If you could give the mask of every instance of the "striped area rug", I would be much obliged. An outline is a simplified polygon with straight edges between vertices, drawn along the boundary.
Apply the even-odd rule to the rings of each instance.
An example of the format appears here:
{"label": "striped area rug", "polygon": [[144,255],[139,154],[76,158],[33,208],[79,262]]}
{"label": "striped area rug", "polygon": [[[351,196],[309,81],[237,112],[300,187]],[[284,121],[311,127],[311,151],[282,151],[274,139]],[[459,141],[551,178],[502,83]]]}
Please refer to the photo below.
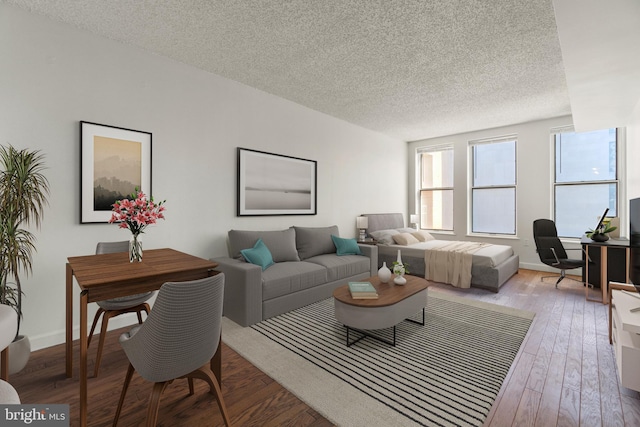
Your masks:
{"label": "striped area rug", "polygon": [[[397,346],[393,347],[368,337],[349,347],[345,346],[346,330],[334,317],[333,299],[331,298],[267,320],[252,326],[254,330],[406,417],[407,422],[428,426],[481,426],[488,414],[533,319],[533,313],[429,291],[426,304],[426,325],[422,326],[409,322],[401,322],[397,327]],[[391,339],[391,329],[374,331]],[[416,314],[416,320],[421,320],[421,314]]]}

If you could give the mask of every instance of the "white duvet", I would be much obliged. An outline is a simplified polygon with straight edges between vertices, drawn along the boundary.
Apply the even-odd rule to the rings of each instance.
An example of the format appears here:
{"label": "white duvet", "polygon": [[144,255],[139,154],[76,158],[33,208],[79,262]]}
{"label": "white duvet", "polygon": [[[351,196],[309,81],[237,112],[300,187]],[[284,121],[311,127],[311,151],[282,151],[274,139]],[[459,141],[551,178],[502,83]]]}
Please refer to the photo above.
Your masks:
{"label": "white duvet", "polygon": [[[514,253],[511,246],[490,244],[481,248],[472,254],[472,262],[474,266],[479,266],[494,267],[509,259]],[[393,244],[389,245],[378,245],[380,253],[390,254],[393,255],[397,254],[397,250],[401,250],[403,256],[409,256],[423,259],[425,250],[442,248],[447,245],[453,242],[448,240],[431,240],[426,242],[422,242],[406,246]]]}
{"label": "white duvet", "polygon": [[490,244],[477,242],[460,242],[452,241],[441,247],[425,250],[424,260],[425,262],[425,278],[434,281],[442,283],[448,283],[454,286],[462,288],[469,288],[471,284],[472,255]]}

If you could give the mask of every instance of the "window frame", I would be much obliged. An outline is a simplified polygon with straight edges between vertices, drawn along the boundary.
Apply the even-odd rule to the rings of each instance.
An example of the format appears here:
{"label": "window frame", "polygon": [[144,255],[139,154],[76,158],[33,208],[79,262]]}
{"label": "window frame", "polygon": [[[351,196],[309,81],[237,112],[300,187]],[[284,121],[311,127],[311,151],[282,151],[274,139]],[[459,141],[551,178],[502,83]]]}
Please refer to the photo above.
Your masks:
{"label": "window frame", "polygon": [[[468,158],[469,166],[468,189],[468,219],[467,224],[469,236],[486,236],[510,238],[515,238],[518,234],[518,193],[517,189],[518,183],[518,134],[509,134],[500,136],[479,139],[468,141]],[[513,213],[513,219],[514,229],[513,233],[498,232],[474,231],[474,208],[473,203],[474,197],[474,190],[484,190],[486,189],[513,189],[514,198],[513,203],[514,208]],[[487,144],[505,143],[506,142],[514,142],[514,184],[478,185],[474,185],[474,178],[476,170],[475,163],[474,147]]]}
{"label": "window frame", "polygon": [[[454,223],[454,217],[455,203],[453,203],[455,191],[455,152],[453,143],[440,144],[429,146],[425,146],[416,148],[416,152],[418,173],[416,174],[417,182],[417,196],[416,210],[419,217],[418,228],[422,230],[426,230],[430,232],[439,233],[454,233],[455,224]],[[439,191],[450,191],[452,195],[451,216],[452,214],[451,228],[423,228],[422,196],[423,192],[429,192]],[[453,170],[451,171],[452,177],[452,186],[428,187],[422,187],[423,179],[423,173],[422,154],[429,153],[443,152],[450,151],[453,157],[452,166]]]}
{"label": "window frame", "polygon": [[[563,133],[583,133],[576,131],[573,125],[552,128],[550,132],[551,164],[551,216],[554,222],[557,222],[557,188],[581,185],[607,185],[614,184],[616,187],[616,197],[615,204],[617,217],[620,219],[621,236],[627,228],[623,221],[626,216],[626,200],[622,195],[625,190],[625,186],[623,180],[619,177],[624,176],[624,166],[621,160],[624,152],[625,142],[625,137],[624,128],[620,128],[616,127],[592,130],[595,131],[609,129],[615,129],[616,152],[615,154],[616,174],[615,179],[580,181],[575,181],[557,182],[556,136]],[[580,240],[583,236],[562,236],[559,231],[559,237],[563,240]]]}

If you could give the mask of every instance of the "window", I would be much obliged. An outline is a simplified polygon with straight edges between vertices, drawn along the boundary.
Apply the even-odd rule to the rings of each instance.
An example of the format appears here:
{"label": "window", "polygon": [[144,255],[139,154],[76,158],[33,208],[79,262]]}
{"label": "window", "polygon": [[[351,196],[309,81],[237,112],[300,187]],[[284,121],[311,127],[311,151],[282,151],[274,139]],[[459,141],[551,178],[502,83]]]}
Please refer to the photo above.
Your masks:
{"label": "window", "polygon": [[516,231],[516,136],[470,142],[471,162],[471,232],[476,233],[515,235]]}
{"label": "window", "polygon": [[555,165],[554,182],[554,217],[559,236],[580,238],[588,228],[594,228],[605,209],[610,208],[607,216],[618,217],[618,172],[617,167],[618,145],[618,134],[615,128],[577,133],[570,127],[554,131],[553,137]]}
{"label": "window", "polygon": [[420,229],[449,231],[453,231],[453,197],[454,161],[453,145],[422,148],[417,149],[419,162],[420,178]]}

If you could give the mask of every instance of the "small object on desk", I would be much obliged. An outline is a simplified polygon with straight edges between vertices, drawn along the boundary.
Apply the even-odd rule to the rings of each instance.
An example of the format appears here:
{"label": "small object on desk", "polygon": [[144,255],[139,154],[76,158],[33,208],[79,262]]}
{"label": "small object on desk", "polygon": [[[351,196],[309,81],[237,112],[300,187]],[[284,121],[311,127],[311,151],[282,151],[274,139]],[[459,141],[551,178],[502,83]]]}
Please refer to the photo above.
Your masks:
{"label": "small object on desk", "polygon": [[378,299],[378,294],[376,290],[370,282],[348,282],[349,290],[353,299]]}

